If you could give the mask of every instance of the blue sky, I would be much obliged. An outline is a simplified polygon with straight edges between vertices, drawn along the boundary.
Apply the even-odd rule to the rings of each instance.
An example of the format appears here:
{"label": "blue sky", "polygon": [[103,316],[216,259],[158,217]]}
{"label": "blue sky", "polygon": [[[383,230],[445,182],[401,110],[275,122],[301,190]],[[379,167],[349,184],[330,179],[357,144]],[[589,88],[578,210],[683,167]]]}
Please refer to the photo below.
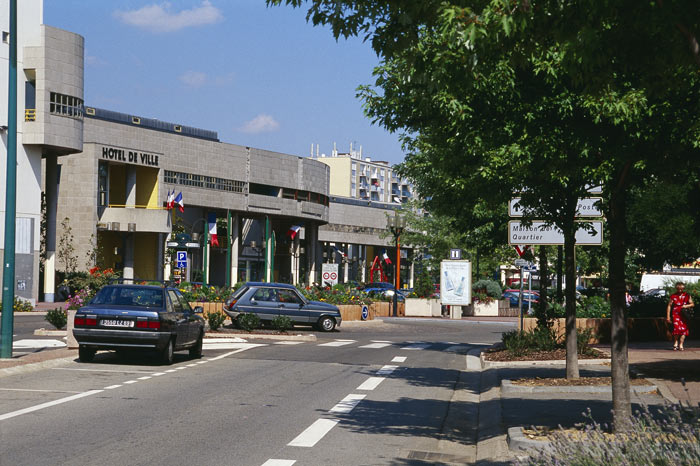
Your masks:
{"label": "blue sky", "polygon": [[392,163],[402,162],[403,154],[397,136],[371,123],[363,114],[361,103],[355,96],[357,85],[373,83],[371,73],[378,60],[369,44],[357,38],[335,42],[328,28],[314,27],[305,21],[305,10],[286,7],[267,8],[264,0],[133,0],[115,1],[93,0],[44,0],[44,23],[80,34],[85,38],[85,105],[216,131],[222,141],[304,156],[309,155],[311,144],[320,144],[320,151],[330,154],[335,141],[341,153],[349,150],[350,142],[363,147],[363,155]]}

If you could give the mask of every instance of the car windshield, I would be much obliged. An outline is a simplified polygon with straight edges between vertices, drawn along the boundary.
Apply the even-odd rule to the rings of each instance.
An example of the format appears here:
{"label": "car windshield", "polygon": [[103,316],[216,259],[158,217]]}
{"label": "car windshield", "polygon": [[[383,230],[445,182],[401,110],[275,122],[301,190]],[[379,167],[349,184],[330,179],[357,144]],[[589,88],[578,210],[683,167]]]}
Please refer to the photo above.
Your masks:
{"label": "car windshield", "polygon": [[109,286],[101,289],[89,304],[129,306],[137,306],[163,308],[163,293],[160,289],[136,287],[110,287]]}

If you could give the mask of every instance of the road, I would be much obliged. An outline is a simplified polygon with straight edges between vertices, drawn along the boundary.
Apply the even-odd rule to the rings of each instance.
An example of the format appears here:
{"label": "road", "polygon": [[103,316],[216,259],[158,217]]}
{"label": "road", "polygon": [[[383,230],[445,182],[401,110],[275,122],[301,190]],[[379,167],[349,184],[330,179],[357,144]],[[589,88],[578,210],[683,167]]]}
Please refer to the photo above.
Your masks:
{"label": "road", "polygon": [[[395,320],[383,323],[344,325],[340,332],[320,334],[317,342],[270,342],[256,341],[207,344],[202,360],[192,360],[180,353],[172,366],[160,366],[155,359],[141,356],[118,358],[112,353],[100,353],[90,365],[68,360],[58,367],[0,378],[0,464],[25,465],[118,465],[136,464],[165,465],[371,465],[438,464],[430,457],[439,453],[441,442],[473,443],[477,404],[454,400],[455,388],[460,383],[478,394],[478,379],[465,371],[467,351],[500,340],[500,333],[512,328],[511,324],[495,323]],[[464,415],[456,430],[447,435],[443,432],[448,411],[459,408]]]}

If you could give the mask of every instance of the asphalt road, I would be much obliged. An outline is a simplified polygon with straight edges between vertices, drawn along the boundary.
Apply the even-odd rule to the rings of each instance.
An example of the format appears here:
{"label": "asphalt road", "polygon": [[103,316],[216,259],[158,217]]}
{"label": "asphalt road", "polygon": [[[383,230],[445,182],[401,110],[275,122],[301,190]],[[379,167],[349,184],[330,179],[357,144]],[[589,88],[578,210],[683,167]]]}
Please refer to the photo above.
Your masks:
{"label": "asphalt road", "polygon": [[[489,322],[402,321],[344,325],[340,332],[320,334],[317,342],[292,343],[258,341],[221,343],[206,346],[202,360],[191,360],[182,352],[172,366],[160,366],[155,359],[139,355],[121,359],[112,353],[100,353],[90,365],[69,360],[57,367],[0,378],[0,465],[124,465],[137,464],[162,465],[374,465],[435,464],[410,458],[436,451],[457,381],[468,384],[476,382],[465,377],[466,353],[472,348],[500,340],[500,334],[513,325]],[[470,443],[474,425],[468,419],[460,434]],[[464,406],[467,413],[475,414],[475,406]]]}

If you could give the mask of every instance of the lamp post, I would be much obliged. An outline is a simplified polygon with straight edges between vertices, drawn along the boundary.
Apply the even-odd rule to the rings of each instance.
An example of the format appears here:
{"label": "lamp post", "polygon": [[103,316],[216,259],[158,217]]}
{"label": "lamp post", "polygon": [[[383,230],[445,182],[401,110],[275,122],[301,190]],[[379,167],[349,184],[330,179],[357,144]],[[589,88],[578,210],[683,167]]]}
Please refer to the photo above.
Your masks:
{"label": "lamp post", "polygon": [[395,210],[394,212],[394,216],[388,216],[387,223],[389,229],[394,236],[396,251],[396,260],[394,269],[395,287],[393,298],[393,316],[397,316],[398,291],[400,288],[400,236],[406,225],[406,219]]}
{"label": "lamp post", "polygon": [[202,247],[203,264],[202,269],[203,276],[202,277],[202,284],[205,288],[207,285],[207,271],[208,267],[207,254],[207,247],[209,239],[208,236],[208,225],[206,225],[207,219],[205,218],[198,218],[193,224],[191,229],[192,233],[191,234],[193,241],[199,242],[199,234],[194,232],[195,226],[201,221],[205,223],[205,227],[203,228],[204,240]]}

